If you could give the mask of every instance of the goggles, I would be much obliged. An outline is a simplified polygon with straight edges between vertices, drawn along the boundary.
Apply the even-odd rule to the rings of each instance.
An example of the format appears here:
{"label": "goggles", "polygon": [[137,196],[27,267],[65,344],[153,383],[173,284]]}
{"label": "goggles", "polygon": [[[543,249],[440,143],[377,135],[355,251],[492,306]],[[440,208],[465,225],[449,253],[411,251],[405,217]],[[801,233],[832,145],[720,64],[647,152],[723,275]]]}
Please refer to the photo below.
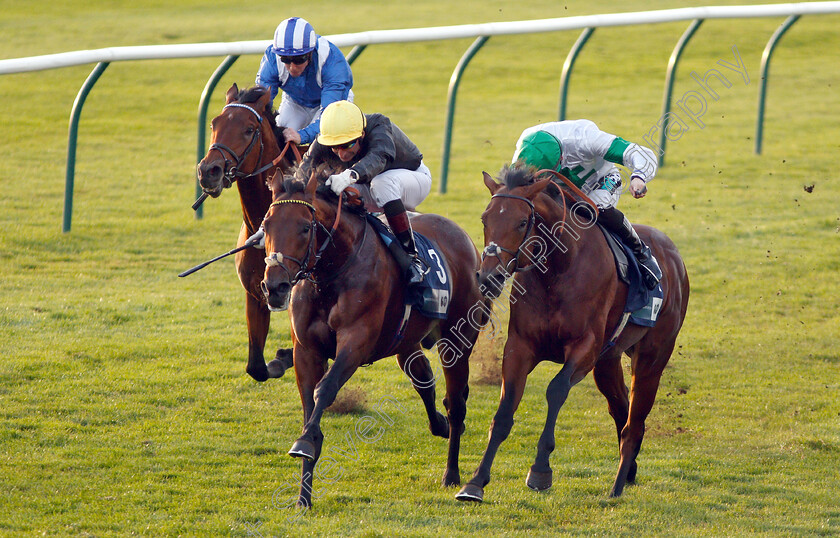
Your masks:
{"label": "goggles", "polygon": [[358,138],[342,144],[331,146],[332,151],[333,150],[345,150],[353,148],[358,142],[359,140]]}
{"label": "goggles", "polygon": [[310,55],[308,54],[297,56],[280,56],[280,61],[284,64],[289,64],[302,65],[310,60]]}

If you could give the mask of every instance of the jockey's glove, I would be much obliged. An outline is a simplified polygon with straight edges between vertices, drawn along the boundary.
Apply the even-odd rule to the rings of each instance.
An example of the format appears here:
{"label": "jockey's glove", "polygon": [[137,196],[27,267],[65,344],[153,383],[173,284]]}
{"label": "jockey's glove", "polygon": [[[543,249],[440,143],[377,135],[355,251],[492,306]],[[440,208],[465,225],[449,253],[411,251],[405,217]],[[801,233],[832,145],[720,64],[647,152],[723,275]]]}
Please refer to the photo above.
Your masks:
{"label": "jockey's glove", "polygon": [[335,194],[340,196],[344,189],[358,181],[359,177],[356,171],[348,168],[339,174],[329,176],[329,177],[325,183],[329,186]]}
{"label": "jockey's glove", "polygon": [[250,244],[254,247],[260,249],[265,249],[265,234],[264,227],[261,225],[256,233],[255,233],[246,240],[246,244]]}

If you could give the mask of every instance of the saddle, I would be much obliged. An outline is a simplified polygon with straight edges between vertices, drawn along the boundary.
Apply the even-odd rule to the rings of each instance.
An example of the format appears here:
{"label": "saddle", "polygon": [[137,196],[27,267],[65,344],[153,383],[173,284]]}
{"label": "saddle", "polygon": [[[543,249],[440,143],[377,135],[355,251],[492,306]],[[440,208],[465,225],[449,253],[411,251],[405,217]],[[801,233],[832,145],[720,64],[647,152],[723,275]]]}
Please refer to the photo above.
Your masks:
{"label": "saddle", "polygon": [[[631,249],[621,241],[618,237],[598,223],[599,228],[603,234],[614,259],[618,278],[628,286],[628,294],[624,309],[627,319],[622,322],[618,330],[623,329],[623,323],[629,321],[638,325],[651,327],[655,325],[662,304],[663,294],[661,282],[652,290],[648,289],[644,284],[638,262]],[[546,193],[559,204],[563,204],[563,186],[555,181],[546,189]],[[566,192],[572,194],[575,198],[575,193]]]}
{"label": "saddle", "polygon": [[[424,315],[435,318],[446,319],[451,293],[449,271],[440,249],[428,238],[415,231],[413,233],[418,255],[430,270],[422,283],[406,287],[405,304],[415,308]],[[398,239],[384,221],[368,211],[365,216],[367,221],[374,229],[388,251],[388,245]]]}
{"label": "saddle", "polygon": [[630,248],[625,245],[614,235],[602,226],[598,225],[601,230],[614,257],[617,273],[620,280],[629,286],[624,312],[630,314],[629,321],[635,324],[650,327],[655,325],[664,295],[660,282],[652,291],[644,284],[638,263]]}

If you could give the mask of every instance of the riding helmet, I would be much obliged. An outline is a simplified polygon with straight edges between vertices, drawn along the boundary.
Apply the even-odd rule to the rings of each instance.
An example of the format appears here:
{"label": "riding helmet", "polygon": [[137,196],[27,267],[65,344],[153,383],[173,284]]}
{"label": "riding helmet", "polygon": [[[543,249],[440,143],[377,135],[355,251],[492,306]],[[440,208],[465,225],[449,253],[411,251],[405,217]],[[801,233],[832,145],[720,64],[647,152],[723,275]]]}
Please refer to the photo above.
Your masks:
{"label": "riding helmet", "polygon": [[335,146],[355,140],[362,136],[366,123],[366,119],[360,108],[352,102],[344,100],[333,102],[325,108],[320,119],[320,133],[317,139],[318,143],[327,146]]}
{"label": "riding helmet", "polygon": [[274,53],[280,56],[299,56],[308,53],[314,49],[317,41],[317,37],[313,28],[306,20],[298,17],[292,17],[281,22],[278,26],[274,35],[273,48]]}
{"label": "riding helmet", "polygon": [[521,138],[516,148],[513,158],[513,162],[522,161],[528,165],[532,166],[539,170],[546,169],[557,170],[560,164],[562,153],[562,146],[559,140],[551,134],[545,131],[537,130]]}

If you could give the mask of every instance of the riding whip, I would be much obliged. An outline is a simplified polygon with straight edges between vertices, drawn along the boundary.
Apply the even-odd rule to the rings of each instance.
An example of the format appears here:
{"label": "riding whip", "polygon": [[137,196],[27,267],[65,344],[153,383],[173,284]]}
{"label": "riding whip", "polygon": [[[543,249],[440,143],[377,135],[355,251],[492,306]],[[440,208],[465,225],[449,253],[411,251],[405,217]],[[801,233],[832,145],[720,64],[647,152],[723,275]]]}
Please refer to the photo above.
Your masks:
{"label": "riding whip", "polygon": [[211,259],[198,265],[179,274],[178,277],[185,277],[205,267],[210,264],[236,253],[251,247],[259,242],[259,238],[255,240],[249,241],[239,247],[233,249],[226,253]]}

